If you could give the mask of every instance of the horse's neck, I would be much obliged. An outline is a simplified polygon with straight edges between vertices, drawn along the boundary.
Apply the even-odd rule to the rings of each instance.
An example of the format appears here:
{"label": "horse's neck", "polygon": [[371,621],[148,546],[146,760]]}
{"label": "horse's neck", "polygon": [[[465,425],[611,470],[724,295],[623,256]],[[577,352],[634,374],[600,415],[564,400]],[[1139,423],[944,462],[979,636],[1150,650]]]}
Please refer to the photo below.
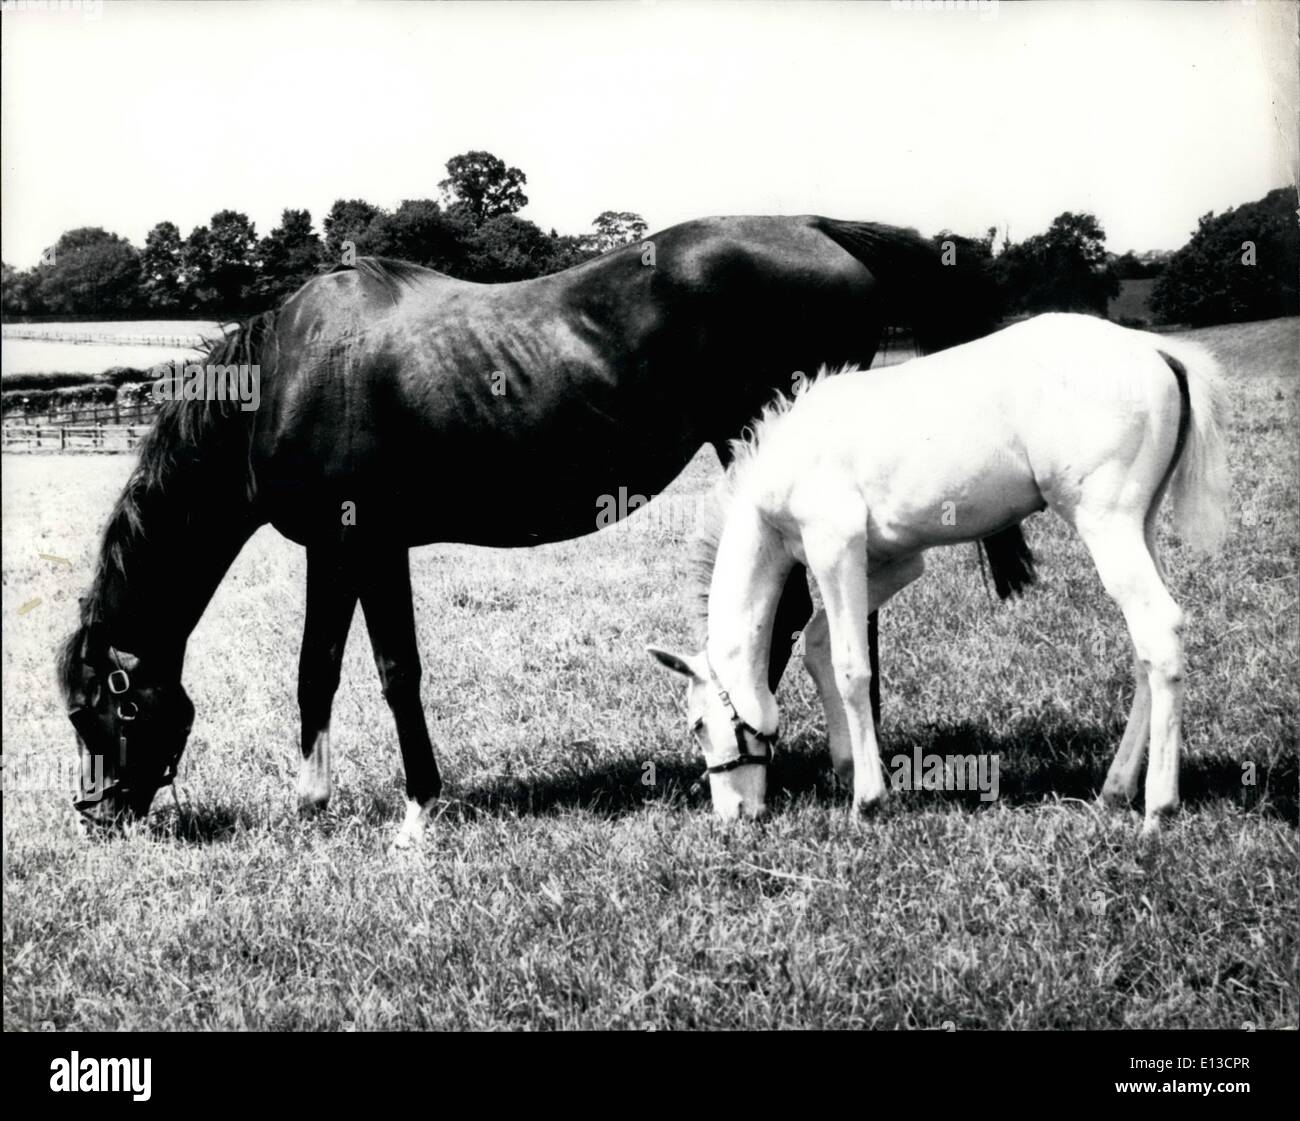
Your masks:
{"label": "horse's neck", "polygon": [[182,487],[144,496],[136,510],[139,532],[121,534],[125,512],[117,510],[105,536],[104,555],[93,591],[93,616],[105,625],[109,641],[120,650],[174,664],[178,673],[187,641],[223,576],[256,527],[249,501],[240,493],[215,504],[210,496],[187,495]]}
{"label": "horse's neck", "polygon": [[784,582],[793,562],[775,530],[765,522],[752,502],[738,495],[732,505],[720,540],[710,588],[707,652],[714,671],[742,718],[762,732],[774,732],[777,722],[776,702],[768,685],[768,669],[773,625]]}

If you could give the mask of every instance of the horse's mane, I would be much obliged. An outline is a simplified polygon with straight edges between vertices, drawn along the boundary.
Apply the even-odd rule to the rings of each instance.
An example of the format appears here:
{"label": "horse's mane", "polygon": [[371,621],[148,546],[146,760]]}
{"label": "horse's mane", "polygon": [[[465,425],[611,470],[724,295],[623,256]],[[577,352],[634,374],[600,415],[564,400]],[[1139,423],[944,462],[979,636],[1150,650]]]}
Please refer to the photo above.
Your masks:
{"label": "horse's mane", "polygon": [[[90,590],[80,601],[79,625],[62,646],[57,657],[57,678],[66,698],[77,681],[79,649],[88,627],[104,618],[108,588],[124,578],[130,558],[147,539],[146,512],[158,510],[157,498],[184,489],[192,493],[215,485],[224,489],[242,487],[244,499],[250,503],[256,496],[250,458],[253,413],[241,410],[239,400],[202,399],[194,400],[164,399],[155,420],[140,442],[137,462],[107,521]],[[201,356],[184,365],[256,365],[264,370],[274,363],[275,312],[266,312],[248,319],[220,337],[205,340]],[[178,519],[192,515],[178,509]]]}
{"label": "horse's mane", "polygon": [[701,511],[687,549],[688,598],[694,635],[702,648],[707,635],[709,592],[719,546],[733,500],[746,484],[763,445],[784,420],[812,390],[829,379],[857,371],[857,366],[847,365],[834,370],[822,366],[814,378],[801,383],[792,395],[778,394],[764,407],[756,421],[728,444],[729,462],[723,477],[715,486]]}
{"label": "horse's mane", "polygon": [[[89,626],[104,618],[108,589],[125,578],[128,560],[147,539],[146,516],[159,509],[158,499],[170,493],[175,500],[177,521],[194,515],[188,507],[204,506],[209,499],[194,500],[195,494],[213,496],[217,493],[252,504],[257,494],[250,456],[255,412],[243,411],[238,400],[203,399],[185,400],[171,399],[163,401],[156,419],[140,443],[137,463],[108,519],[91,588],[81,602],[78,627],[60,649],[57,659],[58,680],[66,698],[76,682],[81,644]],[[274,374],[278,356],[276,325],[279,309],[321,278],[310,279],[278,307],[238,323],[223,335],[206,341],[201,355],[185,365],[256,366],[263,381]],[[438,273],[404,261],[375,257],[359,257],[354,263],[336,265],[327,274],[353,270],[397,300],[403,286]]]}
{"label": "horse's mane", "polygon": [[395,301],[400,297],[402,285],[411,285],[425,276],[441,277],[447,275],[419,265],[391,258],[379,257],[360,257],[350,264],[340,263],[330,268],[326,275],[342,272],[353,271],[378,285]]}

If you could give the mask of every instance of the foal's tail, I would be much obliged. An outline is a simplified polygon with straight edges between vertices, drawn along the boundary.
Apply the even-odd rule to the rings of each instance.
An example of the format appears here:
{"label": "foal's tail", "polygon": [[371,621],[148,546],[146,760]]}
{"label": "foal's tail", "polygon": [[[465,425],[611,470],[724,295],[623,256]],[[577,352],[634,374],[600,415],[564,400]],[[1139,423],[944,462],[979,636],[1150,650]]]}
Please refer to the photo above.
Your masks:
{"label": "foal's tail", "polygon": [[1221,369],[1212,355],[1197,344],[1161,337],[1157,348],[1179,381],[1183,406],[1190,412],[1182,452],[1174,467],[1169,486],[1177,529],[1187,544],[1208,554],[1216,552],[1226,536],[1229,495],[1229,478],[1223,430],[1226,407]]}

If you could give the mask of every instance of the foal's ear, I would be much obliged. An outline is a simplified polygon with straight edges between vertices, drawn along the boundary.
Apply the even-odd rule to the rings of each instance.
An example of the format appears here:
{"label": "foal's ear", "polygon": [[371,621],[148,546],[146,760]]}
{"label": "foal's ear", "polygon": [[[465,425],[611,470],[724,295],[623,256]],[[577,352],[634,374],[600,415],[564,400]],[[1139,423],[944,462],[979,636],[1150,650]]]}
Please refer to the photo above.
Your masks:
{"label": "foal's ear", "polygon": [[666,668],[678,674],[697,680],[704,680],[702,653],[691,656],[680,655],[648,644],[645,648],[648,654]]}

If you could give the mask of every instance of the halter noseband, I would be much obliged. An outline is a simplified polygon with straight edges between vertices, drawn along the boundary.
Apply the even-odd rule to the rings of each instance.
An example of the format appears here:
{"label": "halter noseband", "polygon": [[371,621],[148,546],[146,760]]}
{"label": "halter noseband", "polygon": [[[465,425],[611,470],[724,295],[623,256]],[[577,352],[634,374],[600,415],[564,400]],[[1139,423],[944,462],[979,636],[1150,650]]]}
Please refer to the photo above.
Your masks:
{"label": "halter noseband", "polygon": [[[706,654],[706,661],[711,681],[721,702],[730,713],[730,718],[736,741],[737,756],[723,762],[706,766],[705,776],[729,772],[745,765],[769,765],[774,755],[777,733],[761,733],[740,716],[728,692],[723,688]],[[761,755],[749,752],[746,733],[763,746]]]}
{"label": "halter noseband", "polygon": [[[106,677],[107,690],[117,699],[117,717],[125,725],[133,721],[139,716],[139,705],[127,695],[131,689],[130,675],[124,667],[117,650],[110,648],[109,655],[114,667]],[[118,734],[118,766],[112,778],[100,788],[95,798],[89,801],[97,801],[105,795],[116,791],[129,798],[131,790],[128,737],[124,727]],[[184,746],[183,740],[181,749],[169,757],[165,762],[159,786],[171,786],[177,774],[179,762]],[[73,800],[79,809],[86,803],[85,799],[78,798]],[[83,709],[79,706],[70,710],[69,715],[74,716]]]}

